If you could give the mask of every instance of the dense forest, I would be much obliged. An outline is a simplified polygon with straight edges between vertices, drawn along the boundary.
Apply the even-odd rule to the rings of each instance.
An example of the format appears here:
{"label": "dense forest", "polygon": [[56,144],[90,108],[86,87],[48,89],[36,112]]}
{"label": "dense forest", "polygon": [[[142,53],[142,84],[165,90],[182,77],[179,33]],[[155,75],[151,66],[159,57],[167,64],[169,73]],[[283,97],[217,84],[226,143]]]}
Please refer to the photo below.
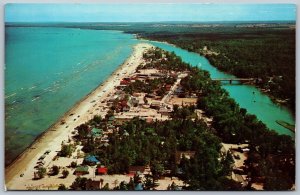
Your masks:
{"label": "dense forest", "polygon": [[[89,128],[107,128],[108,121],[113,115],[113,111],[109,112],[105,118],[96,116],[86,124],[81,125],[77,129],[80,140],[83,141],[83,152],[99,156],[103,164],[108,167],[108,174],[121,174],[128,173],[130,166],[150,166],[152,174],[147,176],[143,184],[146,189],[153,189],[157,184],[157,179],[166,174],[179,177],[186,184],[184,189],[191,190],[252,190],[251,186],[252,182],[263,181],[265,190],[289,190],[295,182],[295,144],[291,137],[286,135],[279,135],[275,132],[270,130],[253,115],[247,113],[246,109],[241,108],[218,83],[212,81],[208,72],[189,65],[183,62],[173,53],[167,53],[168,62],[162,62],[160,68],[167,70],[175,63],[184,71],[190,72],[188,76],[181,80],[181,84],[186,92],[198,94],[197,106],[174,106],[170,121],[154,121],[150,123],[140,118],[134,118],[109,135],[109,145],[105,147],[99,145],[90,138],[86,137]],[[223,155],[220,151],[222,143],[249,143],[250,150],[243,171],[250,178],[246,187],[242,188],[242,186],[228,177],[232,170],[232,156],[228,153]],[[205,122],[194,117],[194,109],[203,109],[208,116],[213,118],[212,126],[207,126]],[[189,159],[183,157],[180,162],[176,164],[176,153],[180,151],[192,151],[196,154]],[[114,189],[119,190],[132,190],[134,185],[139,179],[135,178],[128,183],[124,182]],[[146,65],[158,67],[158,63]],[[155,61],[155,54],[150,57]],[[131,87],[135,91],[135,86]],[[156,49],[155,51],[164,52]]]}
{"label": "dense forest", "polygon": [[284,103],[295,112],[295,65],[296,61],[295,54],[295,29],[291,28],[282,29],[272,28],[261,28],[241,31],[241,29],[232,27],[224,27],[224,31],[218,29],[214,32],[192,32],[188,29],[183,33],[167,32],[149,33],[145,32],[140,34],[142,37],[153,40],[164,41],[174,44],[184,49],[198,53],[205,56],[209,60],[212,65],[225,72],[231,73],[240,78],[260,78],[256,85],[271,96],[274,100],[279,99],[279,102]]}

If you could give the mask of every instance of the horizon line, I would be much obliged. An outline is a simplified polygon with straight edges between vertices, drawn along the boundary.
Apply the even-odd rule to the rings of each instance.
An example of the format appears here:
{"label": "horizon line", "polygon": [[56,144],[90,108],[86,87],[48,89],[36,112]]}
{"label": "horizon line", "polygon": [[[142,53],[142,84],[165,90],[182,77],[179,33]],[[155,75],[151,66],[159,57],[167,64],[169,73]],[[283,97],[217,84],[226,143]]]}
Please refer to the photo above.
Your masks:
{"label": "horizon line", "polygon": [[188,23],[210,23],[219,22],[232,23],[236,22],[245,23],[253,22],[257,23],[272,22],[296,22],[296,20],[232,20],[224,21],[220,20],[210,21],[179,21],[176,20],[172,21],[4,21],[5,25],[7,23],[172,23],[176,22],[177,23],[181,22]]}

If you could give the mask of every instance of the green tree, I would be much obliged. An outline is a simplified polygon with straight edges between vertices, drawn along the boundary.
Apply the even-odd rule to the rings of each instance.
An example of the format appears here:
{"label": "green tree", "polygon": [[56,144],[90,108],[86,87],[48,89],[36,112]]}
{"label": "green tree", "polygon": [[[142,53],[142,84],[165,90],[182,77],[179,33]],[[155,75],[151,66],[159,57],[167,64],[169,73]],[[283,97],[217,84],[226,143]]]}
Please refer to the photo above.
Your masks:
{"label": "green tree", "polygon": [[58,190],[62,191],[67,190],[67,188],[64,184],[60,184],[58,188]]}
{"label": "green tree", "polygon": [[72,161],[70,165],[72,168],[76,168],[77,166],[77,162],[73,161]]}
{"label": "green tree", "polygon": [[155,183],[153,176],[152,176],[148,174],[146,176],[145,174],[145,179],[143,180],[144,190],[152,190],[155,186],[156,188]]}
{"label": "green tree", "polygon": [[173,181],[172,184],[168,186],[167,190],[169,190],[174,191],[178,189],[178,187]]}
{"label": "green tree", "polygon": [[77,177],[70,187],[72,190],[86,190],[86,185],[88,181],[88,179],[84,177]]}
{"label": "green tree", "polygon": [[233,160],[232,156],[229,151],[228,151],[225,157],[221,162],[222,166],[222,175],[229,175],[231,173],[233,165],[234,160]]}
{"label": "green tree", "polygon": [[161,178],[159,177],[163,174],[164,170],[164,166],[160,163],[156,161],[153,161],[151,164],[151,170],[153,177],[155,180]]}
{"label": "green tree", "polygon": [[51,175],[54,176],[59,174],[59,167],[55,165],[53,165],[51,169],[53,169],[51,171]]}
{"label": "green tree", "polygon": [[123,191],[127,191],[128,189],[126,184],[125,181],[122,181],[119,185],[119,186],[114,188],[114,189]]}
{"label": "green tree", "polygon": [[42,167],[40,167],[37,172],[37,173],[39,177],[40,178],[44,178],[44,177],[46,174],[46,168]]}
{"label": "green tree", "polygon": [[100,124],[101,120],[102,122],[102,117],[99,115],[95,115],[92,120],[98,124]]}
{"label": "green tree", "polygon": [[68,174],[69,176],[69,171],[67,170],[63,170],[62,172],[63,178],[67,178]]}
{"label": "green tree", "polygon": [[112,110],[110,109],[105,116],[105,120],[106,118],[107,120],[114,115],[114,110]]}
{"label": "green tree", "polygon": [[134,179],[131,177],[130,176],[130,180],[128,184],[127,185],[128,190],[132,190],[130,191],[134,190],[135,186]]}
{"label": "green tree", "polygon": [[101,190],[107,191],[110,190],[109,185],[110,184],[106,183]]}
{"label": "green tree", "polygon": [[63,157],[67,157],[71,156],[72,152],[73,152],[73,148],[71,144],[63,144],[61,148],[61,150],[59,154],[59,155]]}
{"label": "green tree", "polygon": [[78,135],[81,139],[86,137],[88,135],[89,131],[89,126],[86,124],[82,124],[74,129],[76,129],[76,131],[77,129]]}

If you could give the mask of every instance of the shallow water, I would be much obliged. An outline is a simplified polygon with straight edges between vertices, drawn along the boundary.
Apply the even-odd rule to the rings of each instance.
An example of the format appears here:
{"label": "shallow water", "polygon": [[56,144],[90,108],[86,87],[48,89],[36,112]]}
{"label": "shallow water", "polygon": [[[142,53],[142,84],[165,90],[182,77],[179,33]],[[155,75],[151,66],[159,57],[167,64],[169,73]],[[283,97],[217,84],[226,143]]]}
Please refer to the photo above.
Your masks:
{"label": "shallow water", "polygon": [[[132,51],[133,45],[139,42],[133,35],[125,34],[118,31],[106,31],[69,28],[35,27],[10,27],[5,29],[5,62],[6,66],[5,73],[5,161],[7,165],[29,145],[39,135],[57,120],[77,102],[106,80],[113,71],[128,58]],[[283,120],[294,124],[295,120],[290,111],[271,102],[270,98],[252,86],[244,85],[222,85],[242,108],[246,108],[250,113],[254,114],[270,128],[281,134],[295,135],[291,132],[278,124],[274,120]],[[212,78],[230,78],[235,77],[219,71],[214,67],[210,65],[207,59],[195,53],[178,48],[171,45],[157,42],[151,42],[152,44],[168,51],[173,51],[186,62],[209,71]]]}
{"label": "shallow water", "polygon": [[27,147],[34,139],[52,124],[78,101],[89,93],[101,83],[121,64],[128,58],[132,51],[132,46],[138,41],[131,35],[115,31],[84,30],[72,28],[20,27],[7,27],[5,33],[6,37],[5,46],[5,62],[6,66],[5,73],[5,151],[6,163],[8,163]]}

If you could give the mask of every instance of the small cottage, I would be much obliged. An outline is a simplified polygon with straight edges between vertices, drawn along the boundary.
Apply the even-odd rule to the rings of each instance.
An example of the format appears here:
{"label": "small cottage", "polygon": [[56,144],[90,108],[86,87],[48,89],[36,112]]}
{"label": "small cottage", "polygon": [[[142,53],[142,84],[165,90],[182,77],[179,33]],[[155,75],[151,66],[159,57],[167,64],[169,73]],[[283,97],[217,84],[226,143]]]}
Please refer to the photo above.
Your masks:
{"label": "small cottage", "polygon": [[156,110],[160,109],[160,102],[153,102],[150,104],[150,108],[154,109],[158,109]]}
{"label": "small cottage", "polygon": [[145,166],[129,166],[129,171],[128,169],[129,174],[133,175],[137,174],[138,175],[143,174],[145,170]]}
{"label": "small cottage", "polygon": [[97,167],[96,174],[99,175],[106,175],[108,170],[106,167],[99,167],[98,169]]}
{"label": "small cottage", "polygon": [[103,130],[101,129],[93,128],[91,131],[92,136],[97,137],[98,137],[102,136],[103,132]]}
{"label": "small cottage", "polygon": [[86,164],[91,165],[95,165],[100,163],[100,161],[94,156],[93,155],[85,157],[84,162]]}
{"label": "small cottage", "polygon": [[87,166],[79,166],[75,169],[74,174],[74,175],[79,176],[87,174],[89,174],[89,167]]}

